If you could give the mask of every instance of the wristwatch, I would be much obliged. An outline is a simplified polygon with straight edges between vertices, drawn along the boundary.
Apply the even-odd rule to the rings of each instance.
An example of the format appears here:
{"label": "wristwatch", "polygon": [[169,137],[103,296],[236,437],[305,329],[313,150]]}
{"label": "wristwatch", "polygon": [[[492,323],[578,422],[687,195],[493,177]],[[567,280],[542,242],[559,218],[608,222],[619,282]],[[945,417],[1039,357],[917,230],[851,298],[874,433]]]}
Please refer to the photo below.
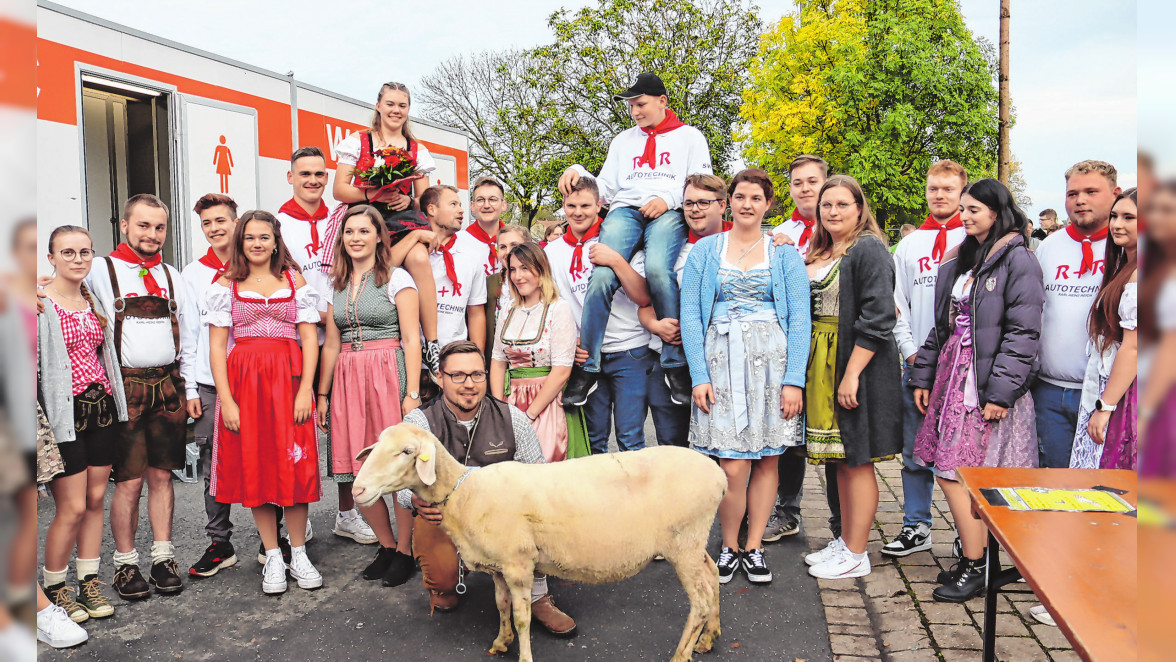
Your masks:
{"label": "wristwatch", "polygon": [[419,400],[419,393],[416,391],[411,391],[407,393],[408,397],[415,400]]}
{"label": "wristwatch", "polygon": [[1112,405],[1107,403],[1099,397],[1095,404],[1096,411],[1111,412],[1116,411],[1117,405]]}

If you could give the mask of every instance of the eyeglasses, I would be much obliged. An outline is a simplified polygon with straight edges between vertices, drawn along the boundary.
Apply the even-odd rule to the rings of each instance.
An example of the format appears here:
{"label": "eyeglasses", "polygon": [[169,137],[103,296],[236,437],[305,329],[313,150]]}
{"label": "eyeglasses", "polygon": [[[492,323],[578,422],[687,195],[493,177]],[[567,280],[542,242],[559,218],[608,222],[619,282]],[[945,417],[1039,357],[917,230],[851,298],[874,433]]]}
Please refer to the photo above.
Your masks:
{"label": "eyeglasses", "polygon": [[484,371],[477,371],[470,373],[459,372],[453,373],[444,371],[440,371],[446,376],[455,383],[460,384],[466,383],[468,379],[472,379],[474,383],[481,383],[486,381],[487,377],[487,373]]}
{"label": "eyeglasses", "polygon": [[820,209],[825,212],[833,211],[834,207],[840,212],[844,212],[854,206],[858,203],[850,203],[840,202],[835,205],[831,203],[826,202],[820,204]]}
{"label": "eyeglasses", "polygon": [[683,200],[683,208],[686,209],[698,208],[700,210],[705,211],[710,208],[713,203],[721,202],[719,199],[705,199],[701,200]]}
{"label": "eyeglasses", "polygon": [[78,257],[80,257],[82,261],[91,261],[96,253],[90,249],[81,249],[80,251],[76,251],[73,249],[61,249],[58,253],[64,260],[72,262]]}
{"label": "eyeglasses", "polygon": [[473,200],[474,204],[479,205],[487,204],[492,205],[496,205],[502,202],[502,198],[494,197],[487,198],[485,197],[478,197]]}

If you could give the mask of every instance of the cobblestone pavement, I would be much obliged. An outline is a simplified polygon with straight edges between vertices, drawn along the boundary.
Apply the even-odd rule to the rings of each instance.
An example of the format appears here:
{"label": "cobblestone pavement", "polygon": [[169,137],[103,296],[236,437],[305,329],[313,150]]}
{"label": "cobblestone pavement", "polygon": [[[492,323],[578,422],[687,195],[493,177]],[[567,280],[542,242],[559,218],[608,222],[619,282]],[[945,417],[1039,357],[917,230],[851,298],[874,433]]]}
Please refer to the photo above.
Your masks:
{"label": "cobblestone pavement", "polygon": [[[985,599],[981,596],[963,605],[934,602],[932,598],[936,574],[954,563],[951,547],[955,537],[949,505],[937,489],[933,505],[933,549],[896,560],[881,556],[880,547],[901,531],[903,493],[899,459],[877,464],[880,497],[879,510],[867,545],[873,573],[854,580],[818,580],[834,659],[840,662],[879,660],[890,662],[950,662],[980,660]],[[1001,594],[998,603],[996,651],[998,660],[1021,662],[1070,662],[1080,659],[1058,628],[1039,624],[1028,613],[1036,601],[1034,594]],[[825,546],[830,538],[822,472],[810,465],[806,478],[802,513],[807,545],[813,552]]]}

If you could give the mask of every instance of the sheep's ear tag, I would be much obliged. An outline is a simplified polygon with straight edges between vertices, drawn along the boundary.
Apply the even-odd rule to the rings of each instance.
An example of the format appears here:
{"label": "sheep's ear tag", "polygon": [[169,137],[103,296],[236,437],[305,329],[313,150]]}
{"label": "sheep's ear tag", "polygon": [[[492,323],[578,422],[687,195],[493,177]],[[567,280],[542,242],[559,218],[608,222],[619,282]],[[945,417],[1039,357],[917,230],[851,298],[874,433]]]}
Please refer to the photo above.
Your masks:
{"label": "sheep's ear tag", "polygon": [[416,459],[415,465],[418,475],[423,483],[427,486],[433,485],[436,480],[436,474],[435,459],[432,448],[427,445],[423,445]]}

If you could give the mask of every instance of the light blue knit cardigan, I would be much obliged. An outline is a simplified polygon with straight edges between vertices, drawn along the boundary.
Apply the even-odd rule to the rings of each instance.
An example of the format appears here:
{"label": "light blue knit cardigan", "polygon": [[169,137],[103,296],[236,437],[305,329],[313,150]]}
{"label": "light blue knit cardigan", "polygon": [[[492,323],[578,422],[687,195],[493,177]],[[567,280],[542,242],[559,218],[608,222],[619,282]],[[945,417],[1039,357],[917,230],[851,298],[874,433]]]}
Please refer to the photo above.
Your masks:
{"label": "light blue knit cardigan", "polygon": [[[704,348],[705,333],[711,322],[719,285],[718,273],[721,260],[722,234],[716,234],[701,238],[691,251],[685,264],[681,292],[681,337],[690,370],[693,386],[710,383]],[[811,301],[809,281],[803,260],[792,245],[769,248],[772,277],[772,294],[778,319],[787,339],[787,365],[783,384],[804,388],[811,341]]]}

